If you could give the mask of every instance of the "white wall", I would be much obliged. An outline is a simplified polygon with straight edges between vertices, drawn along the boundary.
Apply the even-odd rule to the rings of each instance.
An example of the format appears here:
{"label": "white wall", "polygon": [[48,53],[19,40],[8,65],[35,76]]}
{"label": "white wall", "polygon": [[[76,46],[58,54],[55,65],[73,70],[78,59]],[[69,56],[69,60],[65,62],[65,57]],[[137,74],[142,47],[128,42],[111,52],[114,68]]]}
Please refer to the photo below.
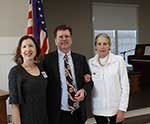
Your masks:
{"label": "white wall", "polygon": [[90,0],[43,0],[43,5],[44,5],[46,21],[49,37],[50,45],[50,49],[51,51],[55,49],[54,35],[53,34],[55,27],[61,24],[66,24],[72,27],[73,35],[73,41],[72,50],[85,55],[90,58],[93,54],[93,47],[93,43],[92,23],[92,8]]}
{"label": "white wall", "polygon": [[0,28],[1,26],[0,35],[0,89],[7,90],[8,90],[8,82],[7,78],[8,72],[12,66],[14,64],[12,59],[14,51],[16,47],[18,42],[18,38],[24,34],[25,34],[26,30],[27,22],[27,16],[28,4],[26,0],[2,0],[4,1],[0,1],[0,15],[1,19]]}
{"label": "white wall", "polygon": [[138,5],[124,4],[119,4],[97,3],[93,3],[93,24],[94,30],[127,30],[138,30],[138,19],[137,21],[138,13]]}
{"label": "white wall", "polygon": [[7,90],[8,90],[8,73],[10,69],[14,64],[13,60],[13,56],[15,51],[15,49],[17,45],[18,39],[20,38],[16,37],[0,37],[0,61],[1,59],[0,64],[0,76],[1,74],[0,79],[0,89]]}
{"label": "white wall", "polygon": [[[0,89],[2,89],[8,91],[8,74],[10,69],[15,63],[13,62],[13,58],[16,46],[17,46],[18,40],[19,37],[10,37],[6,36],[8,37],[0,37]],[[9,104],[8,103],[8,99],[7,102],[7,114],[11,114],[11,109]]]}
{"label": "white wall", "polygon": [[26,29],[27,21],[27,17],[28,3],[26,1],[28,0],[1,0],[0,3],[0,18],[1,16],[0,23],[1,21],[0,26],[0,36],[19,36],[25,33]]}
{"label": "white wall", "polygon": [[[22,36],[26,32],[27,20],[27,15],[28,5],[27,0],[1,0],[0,3],[0,18],[1,16],[0,23],[1,21],[0,26],[0,89],[2,89],[8,91],[8,73],[10,69],[14,64],[13,60],[13,55],[18,42],[18,38]],[[11,114],[11,110],[7,100],[7,114]]]}

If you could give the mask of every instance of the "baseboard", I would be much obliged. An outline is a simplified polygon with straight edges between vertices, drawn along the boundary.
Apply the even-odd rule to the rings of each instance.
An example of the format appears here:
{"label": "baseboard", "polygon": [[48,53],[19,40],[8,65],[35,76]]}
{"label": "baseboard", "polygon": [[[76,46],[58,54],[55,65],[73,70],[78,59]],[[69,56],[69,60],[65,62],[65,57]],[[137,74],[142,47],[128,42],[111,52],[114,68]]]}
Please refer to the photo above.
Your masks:
{"label": "baseboard", "polygon": [[[125,114],[125,118],[130,118],[134,117],[139,116],[150,114],[150,107],[145,107],[147,108],[143,108],[134,110],[127,111]],[[93,118],[88,118],[87,122],[84,124],[95,124],[95,119]]]}
{"label": "baseboard", "polygon": [[145,107],[147,108],[143,108],[134,110],[127,111],[125,114],[125,118],[129,118],[139,116],[150,114],[150,107]]}

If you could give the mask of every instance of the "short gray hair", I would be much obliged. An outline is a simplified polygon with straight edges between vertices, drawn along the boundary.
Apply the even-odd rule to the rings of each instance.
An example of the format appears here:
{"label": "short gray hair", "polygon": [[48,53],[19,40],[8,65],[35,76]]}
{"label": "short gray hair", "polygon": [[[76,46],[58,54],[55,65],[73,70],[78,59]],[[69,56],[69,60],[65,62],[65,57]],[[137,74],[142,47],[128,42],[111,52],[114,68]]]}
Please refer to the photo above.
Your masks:
{"label": "short gray hair", "polygon": [[94,43],[96,47],[97,41],[97,40],[99,37],[103,37],[107,39],[108,39],[108,43],[111,47],[111,40],[110,36],[106,33],[101,33],[97,35],[96,35],[95,39],[95,43]]}

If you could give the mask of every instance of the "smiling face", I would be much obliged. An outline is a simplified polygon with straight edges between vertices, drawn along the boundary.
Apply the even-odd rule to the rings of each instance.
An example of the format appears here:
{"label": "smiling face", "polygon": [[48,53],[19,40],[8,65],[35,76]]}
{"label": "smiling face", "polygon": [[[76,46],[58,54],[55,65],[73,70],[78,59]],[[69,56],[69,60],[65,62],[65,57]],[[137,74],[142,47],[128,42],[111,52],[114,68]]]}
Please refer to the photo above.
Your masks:
{"label": "smiling face", "polygon": [[34,61],[35,57],[37,53],[35,44],[34,43],[31,39],[26,39],[22,41],[21,48],[21,53],[20,53],[23,59],[23,62],[30,61]]}
{"label": "smiling face", "polygon": [[105,57],[109,54],[110,48],[110,41],[109,36],[108,38],[104,36],[106,35],[99,35],[96,39],[95,46],[100,58],[104,58]]}
{"label": "smiling face", "polygon": [[72,43],[72,39],[70,31],[66,29],[67,30],[59,30],[56,32],[55,43],[58,49],[65,53],[66,53],[70,50]]}

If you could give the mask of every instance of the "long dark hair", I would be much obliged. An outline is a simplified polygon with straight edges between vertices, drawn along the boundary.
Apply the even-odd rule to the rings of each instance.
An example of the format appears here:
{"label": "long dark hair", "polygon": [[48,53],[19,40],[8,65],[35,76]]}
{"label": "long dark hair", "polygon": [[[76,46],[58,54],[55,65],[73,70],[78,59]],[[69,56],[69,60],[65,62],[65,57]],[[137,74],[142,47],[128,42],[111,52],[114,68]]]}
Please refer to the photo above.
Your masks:
{"label": "long dark hair", "polygon": [[19,40],[18,47],[17,45],[16,53],[14,57],[14,62],[17,64],[22,64],[23,62],[23,58],[21,54],[21,46],[23,41],[27,39],[31,39],[35,45],[36,49],[36,53],[35,60],[38,64],[40,61],[40,59],[41,53],[39,45],[38,45],[33,37],[28,35],[26,35],[22,36]]}

